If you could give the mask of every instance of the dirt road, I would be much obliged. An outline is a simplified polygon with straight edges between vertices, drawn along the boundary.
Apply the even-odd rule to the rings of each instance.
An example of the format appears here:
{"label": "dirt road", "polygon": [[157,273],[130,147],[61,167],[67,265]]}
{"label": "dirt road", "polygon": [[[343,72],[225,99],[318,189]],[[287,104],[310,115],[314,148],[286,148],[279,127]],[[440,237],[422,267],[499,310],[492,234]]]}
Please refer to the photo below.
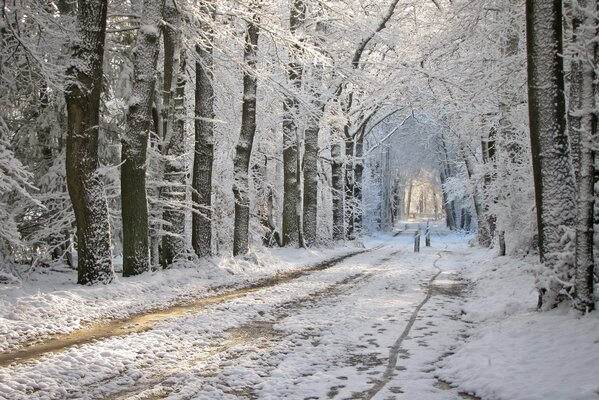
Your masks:
{"label": "dirt road", "polygon": [[283,277],[193,303],[121,321],[95,339],[88,333],[84,341],[64,344],[45,352],[41,344],[36,352],[21,355],[21,360],[4,361],[0,376],[0,396],[12,399],[28,398],[141,399],[372,399],[446,399],[469,398],[434,378],[435,362],[452,351],[467,326],[459,317],[466,286],[450,267],[461,257],[439,238],[436,245],[417,254],[412,252],[410,235],[392,239],[380,248],[318,266],[309,271]]}

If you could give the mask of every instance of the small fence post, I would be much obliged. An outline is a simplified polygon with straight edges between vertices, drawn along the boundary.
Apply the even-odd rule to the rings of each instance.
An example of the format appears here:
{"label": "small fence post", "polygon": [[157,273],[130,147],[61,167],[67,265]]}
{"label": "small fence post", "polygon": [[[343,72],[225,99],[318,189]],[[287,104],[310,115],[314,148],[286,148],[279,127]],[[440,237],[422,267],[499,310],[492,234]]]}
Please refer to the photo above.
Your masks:
{"label": "small fence post", "polygon": [[418,230],[415,232],[414,239],[414,252],[419,252],[420,250],[420,230]]}
{"label": "small fence post", "polygon": [[430,247],[430,227],[428,221],[427,224],[425,232],[425,245],[426,247]]}

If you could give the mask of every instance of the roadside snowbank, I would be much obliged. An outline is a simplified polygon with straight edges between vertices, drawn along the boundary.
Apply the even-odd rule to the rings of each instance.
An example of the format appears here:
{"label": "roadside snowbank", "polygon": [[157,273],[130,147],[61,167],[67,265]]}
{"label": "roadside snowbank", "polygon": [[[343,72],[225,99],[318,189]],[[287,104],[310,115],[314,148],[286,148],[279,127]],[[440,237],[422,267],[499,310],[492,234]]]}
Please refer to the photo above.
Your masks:
{"label": "roadside snowbank", "polygon": [[462,265],[462,276],[474,283],[474,290],[464,307],[464,319],[475,323],[466,342],[457,349],[455,353],[439,363],[438,376],[443,380],[456,385],[463,391],[473,393],[484,399],[533,400],[537,399],[550,400],[598,400],[599,393],[599,311],[583,317],[564,307],[548,312],[539,313],[535,310],[537,295],[534,285],[533,266],[535,260],[498,257],[486,250],[475,250]]}

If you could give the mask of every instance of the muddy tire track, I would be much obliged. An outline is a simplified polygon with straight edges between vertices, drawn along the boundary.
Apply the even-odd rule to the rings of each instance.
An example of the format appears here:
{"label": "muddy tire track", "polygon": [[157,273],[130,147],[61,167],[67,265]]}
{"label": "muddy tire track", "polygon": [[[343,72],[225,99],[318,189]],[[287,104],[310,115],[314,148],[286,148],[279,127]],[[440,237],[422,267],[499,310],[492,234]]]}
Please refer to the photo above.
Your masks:
{"label": "muddy tire track", "polygon": [[72,347],[110,338],[148,331],[157,324],[168,319],[180,317],[187,314],[200,312],[208,307],[222,303],[267,288],[291,281],[310,274],[328,269],[347,259],[361,254],[378,250],[384,246],[380,245],[372,248],[355,251],[323,261],[314,265],[294,271],[278,274],[271,277],[260,279],[249,285],[234,289],[226,286],[213,289],[217,294],[185,301],[163,308],[146,311],[124,318],[92,322],[90,326],[80,329],[68,334],[53,335],[41,342],[24,342],[21,347],[7,352],[0,353],[0,368],[23,363],[40,358],[45,355],[65,351]]}

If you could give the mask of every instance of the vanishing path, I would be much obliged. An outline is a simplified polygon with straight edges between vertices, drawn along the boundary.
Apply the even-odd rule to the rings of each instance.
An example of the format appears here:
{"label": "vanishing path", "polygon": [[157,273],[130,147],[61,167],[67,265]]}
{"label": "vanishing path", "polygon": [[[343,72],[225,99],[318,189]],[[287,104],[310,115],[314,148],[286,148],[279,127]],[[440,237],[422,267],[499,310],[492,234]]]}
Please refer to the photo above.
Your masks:
{"label": "vanishing path", "polygon": [[449,385],[438,382],[434,376],[435,362],[450,352],[465,326],[459,319],[462,286],[442,262],[461,256],[444,250],[441,244],[417,254],[412,253],[410,236],[392,239],[381,248],[348,257],[333,264],[323,264],[312,270],[263,282],[258,286],[217,296],[213,301],[194,305],[170,315],[165,311],[146,325],[121,322],[124,331],[97,341],[87,338],[85,344],[64,346],[57,352],[33,356],[35,360],[1,368],[0,380],[0,397],[11,398],[157,399],[161,398],[182,399],[387,399],[400,398],[455,399],[461,397]]}

